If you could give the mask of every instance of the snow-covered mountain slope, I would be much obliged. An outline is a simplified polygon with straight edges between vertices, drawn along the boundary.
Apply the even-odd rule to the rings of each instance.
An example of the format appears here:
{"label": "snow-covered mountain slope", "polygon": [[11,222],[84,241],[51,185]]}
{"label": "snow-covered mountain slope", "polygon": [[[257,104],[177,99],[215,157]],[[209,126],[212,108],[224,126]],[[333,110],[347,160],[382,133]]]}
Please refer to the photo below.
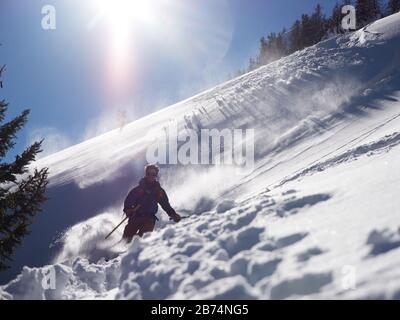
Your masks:
{"label": "snow-covered mountain slope", "polygon": [[[128,125],[38,161],[36,166],[48,166],[51,170],[50,199],[16,258],[15,264],[4,280],[9,280],[25,265],[20,275],[0,288],[2,298],[67,299],[169,299],[173,298],[194,299],[374,298],[400,298],[400,272],[397,266],[400,260],[400,204],[399,195],[400,168],[400,14],[395,14],[354,33],[328,40],[263,67]],[[121,229],[107,242],[103,238],[121,218],[121,201],[142,174],[149,137],[164,129],[171,120],[178,121],[180,134],[187,128],[255,128],[255,169],[251,172],[243,173],[226,166],[211,167],[172,165],[163,167],[161,181],[178,212],[190,213],[190,217],[177,224],[169,223],[163,214],[155,232],[133,242],[126,253],[108,261],[101,259],[125,248],[109,248],[121,238]],[[55,275],[56,289],[46,289],[42,282],[52,271]],[[56,234],[71,226],[49,250]]]}

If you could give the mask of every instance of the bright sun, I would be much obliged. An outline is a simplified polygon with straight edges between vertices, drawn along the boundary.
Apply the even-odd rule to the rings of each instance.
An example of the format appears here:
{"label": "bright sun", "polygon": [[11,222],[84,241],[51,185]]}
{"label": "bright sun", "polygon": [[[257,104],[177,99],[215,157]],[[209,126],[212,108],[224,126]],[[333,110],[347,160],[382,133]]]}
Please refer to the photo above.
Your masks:
{"label": "bright sun", "polygon": [[94,31],[95,39],[100,39],[102,48],[104,52],[105,70],[108,89],[122,96],[125,89],[142,76],[149,62],[146,55],[151,52],[151,57],[165,57],[180,65],[187,66],[189,70],[197,70],[207,72],[205,66],[214,66],[225,57],[231,42],[233,30],[228,0],[181,1],[177,0],[89,0],[89,5],[92,16],[88,22],[88,31]]}
{"label": "bright sun", "polygon": [[130,58],[130,47],[131,43],[134,39],[135,33],[140,32],[142,28],[150,26],[153,28],[155,27],[157,9],[155,5],[155,0],[94,0],[92,1],[96,14],[88,25],[89,29],[93,28],[99,23],[106,25],[109,33],[110,41],[110,47],[111,53],[110,58],[113,64],[112,69],[117,73],[126,68],[126,64]]}
{"label": "bright sun", "polygon": [[127,85],[129,73],[135,61],[134,43],[136,36],[140,34],[144,28],[152,27],[156,27],[156,17],[157,8],[155,4],[156,0],[92,0],[90,5],[94,8],[95,15],[88,24],[88,28],[92,29],[99,24],[104,28],[101,30],[107,32],[101,36],[108,38],[107,45],[109,52],[107,65],[108,73],[107,80],[109,83],[108,87],[117,94],[121,93]]}
{"label": "bright sun", "polygon": [[101,0],[97,2],[99,6],[100,14],[108,20],[108,21],[115,26],[122,26],[127,27],[131,26],[135,23],[139,22],[146,23],[150,23],[154,21],[155,17],[155,8],[152,0]]}
{"label": "bright sun", "polygon": [[110,31],[113,35],[114,41],[118,47],[124,42],[126,42],[133,32],[135,27],[142,27],[146,24],[154,24],[156,20],[156,8],[153,0],[94,0],[94,4],[96,8],[97,14],[88,26],[93,27],[100,21],[107,23]]}

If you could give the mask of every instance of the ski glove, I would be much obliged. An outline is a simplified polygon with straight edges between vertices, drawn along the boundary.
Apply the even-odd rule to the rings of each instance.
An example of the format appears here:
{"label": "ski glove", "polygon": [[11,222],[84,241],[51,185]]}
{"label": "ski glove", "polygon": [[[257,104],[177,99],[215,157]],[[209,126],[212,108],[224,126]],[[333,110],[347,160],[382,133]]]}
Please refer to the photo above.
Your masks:
{"label": "ski glove", "polygon": [[128,208],[124,210],[125,213],[127,217],[131,218],[132,217],[135,215],[136,211],[134,208]]}
{"label": "ski glove", "polygon": [[181,220],[181,216],[179,214],[175,213],[171,215],[171,219],[175,222],[179,222]]}

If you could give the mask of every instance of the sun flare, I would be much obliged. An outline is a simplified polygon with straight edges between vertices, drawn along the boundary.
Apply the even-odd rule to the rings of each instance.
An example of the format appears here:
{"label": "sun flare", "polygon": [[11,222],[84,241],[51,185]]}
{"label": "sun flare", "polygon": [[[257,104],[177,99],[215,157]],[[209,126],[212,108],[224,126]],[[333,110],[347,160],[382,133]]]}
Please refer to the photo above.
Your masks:
{"label": "sun flare", "polygon": [[116,26],[122,25],[123,26],[131,26],[135,23],[141,22],[144,23],[150,23],[155,21],[155,15],[156,9],[153,1],[149,0],[144,1],[142,0],[103,0],[97,1],[99,8],[100,14],[108,20],[112,24]]}
{"label": "sun flare", "polygon": [[108,64],[109,68],[109,78],[114,87],[124,87],[123,83],[127,81],[129,70],[129,65],[133,63],[134,57],[132,50],[135,39],[135,35],[138,35],[144,28],[149,27],[154,28],[156,25],[157,15],[156,17],[157,8],[154,0],[93,0],[92,4],[96,14],[87,26],[91,29],[100,24],[104,27],[107,33],[105,36],[109,39],[109,60]]}
{"label": "sun flare", "polygon": [[196,2],[173,0],[90,0],[91,16],[87,26],[89,31],[101,39],[102,48],[105,53],[105,83],[108,91],[113,91],[114,95],[122,95],[130,90],[132,83],[139,83],[138,79],[147,75],[144,70],[152,68],[154,63],[150,63],[148,59],[150,56],[155,62],[164,60],[170,65],[175,64],[179,67],[206,73],[223,59],[229,48],[232,39],[233,31],[232,20],[227,0],[207,0]]}
{"label": "sun flare", "polygon": [[116,51],[120,51],[124,49],[133,35],[136,28],[142,28],[145,24],[151,24],[153,28],[156,20],[156,8],[154,0],[96,0],[94,4],[96,8],[97,14],[88,26],[93,27],[100,21],[107,24],[112,35],[114,44]]}

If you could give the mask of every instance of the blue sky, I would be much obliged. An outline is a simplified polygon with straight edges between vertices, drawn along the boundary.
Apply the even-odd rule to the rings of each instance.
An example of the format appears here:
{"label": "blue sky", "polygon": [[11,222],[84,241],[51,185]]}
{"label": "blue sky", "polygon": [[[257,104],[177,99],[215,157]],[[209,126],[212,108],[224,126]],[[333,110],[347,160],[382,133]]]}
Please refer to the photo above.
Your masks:
{"label": "blue sky", "polygon": [[[15,116],[27,107],[32,110],[27,125],[19,134],[15,152],[19,152],[35,139],[45,137],[47,142],[45,147],[47,154],[118,126],[119,116],[126,111],[127,120],[131,121],[200,92],[226,79],[228,75],[247,65],[249,58],[256,55],[260,37],[290,26],[303,13],[311,13],[318,2],[329,15],[336,0],[248,0],[168,0],[150,1],[149,7],[137,9],[136,21],[129,25],[129,34],[115,28],[115,14],[122,14],[112,9],[114,16],[104,13],[99,16],[99,0],[80,1],[76,0],[0,0],[0,64],[7,64],[7,71],[3,77],[4,87],[0,92],[0,98],[4,98],[10,103],[7,119]],[[43,16],[41,10],[44,5],[53,5],[56,10],[56,30],[43,30],[41,24]]]}

